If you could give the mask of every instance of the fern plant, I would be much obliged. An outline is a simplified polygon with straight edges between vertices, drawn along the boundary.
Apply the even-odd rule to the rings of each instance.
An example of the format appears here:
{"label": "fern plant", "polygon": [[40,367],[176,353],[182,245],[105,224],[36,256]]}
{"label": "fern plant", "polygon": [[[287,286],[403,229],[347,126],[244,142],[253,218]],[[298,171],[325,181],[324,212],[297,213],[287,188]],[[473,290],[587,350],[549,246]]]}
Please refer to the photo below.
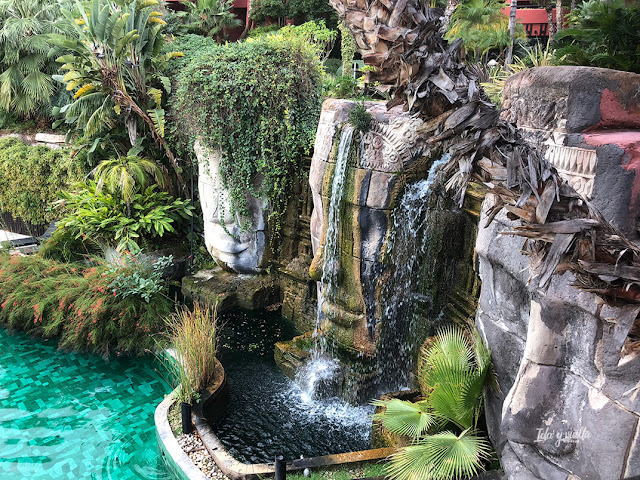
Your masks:
{"label": "fern plant", "polygon": [[483,463],[490,455],[490,445],[487,439],[477,432],[478,419],[482,410],[483,392],[486,386],[495,385],[490,352],[476,331],[473,336],[459,329],[449,328],[439,333],[435,341],[429,348],[423,349],[421,367],[418,373],[423,399],[417,402],[404,401],[396,399],[374,402],[375,406],[383,407],[383,411],[373,416],[389,432],[410,437],[411,444],[391,456],[387,471],[391,478],[398,480],[445,480],[474,475],[483,469]]}

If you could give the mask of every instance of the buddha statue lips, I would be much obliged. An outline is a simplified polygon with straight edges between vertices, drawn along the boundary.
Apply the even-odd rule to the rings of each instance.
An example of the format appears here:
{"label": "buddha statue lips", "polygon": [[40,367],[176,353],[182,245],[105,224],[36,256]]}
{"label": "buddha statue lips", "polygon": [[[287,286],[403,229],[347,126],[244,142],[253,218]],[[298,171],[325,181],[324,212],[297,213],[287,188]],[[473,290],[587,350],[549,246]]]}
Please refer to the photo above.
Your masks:
{"label": "buddha statue lips", "polygon": [[[219,172],[221,155],[219,151],[209,149],[196,139],[194,150],[198,159],[199,171],[198,184],[203,215],[205,242],[207,249],[214,259],[223,269],[238,273],[263,273],[269,262],[268,233],[266,222],[268,202],[264,199],[258,198],[247,192],[246,197],[247,206],[250,213],[248,218],[242,219],[236,214],[231,213],[231,203],[228,190],[224,186]],[[260,185],[262,178],[258,175],[254,181],[256,188]]]}

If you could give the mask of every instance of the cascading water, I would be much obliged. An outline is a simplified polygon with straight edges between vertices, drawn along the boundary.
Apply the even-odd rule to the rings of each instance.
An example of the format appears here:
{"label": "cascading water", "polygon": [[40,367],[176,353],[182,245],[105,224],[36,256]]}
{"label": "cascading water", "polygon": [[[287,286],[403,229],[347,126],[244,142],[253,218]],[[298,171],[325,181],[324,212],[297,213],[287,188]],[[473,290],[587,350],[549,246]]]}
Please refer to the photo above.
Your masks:
{"label": "cascading water", "polygon": [[[393,274],[385,284],[383,292],[384,306],[384,315],[379,348],[379,369],[380,383],[387,391],[400,389],[412,384],[411,378],[414,367],[414,357],[415,339],[419,337],[413,330],[414,326],[413,315],[417,307],[422,306],[422,310],[433,310],[435,302],[431,295],[420,290],[419,285],[423,277],[430,275],[425,270],[431,268],[438,260],[432,250],[434,233],[430,216],[439,209],[434,200],[434,184],[441,166],[450,159],[447,154],[432,164],[428,178],[407,186],[401,199],[392,216],[392,228],[388,240],[384,263],[393,270]],[[439,310],[433,314],[438,317]]]}
{"label": "cascading water", "polygon": [[323,254],[323,265],[321,282],[322,288],[318,303],[318,313],[313,334],[314,345],[309,362],[299,370],[296,376],[296,381],[301,386],[303,400],[310,400],[317,396],[330,395],[339,370],[339,363],[334,359],[326,355],[326,340],[322,332],[322,322],[324,317],[322,313],[322,304],[325,298],[334,295],[340,266],[339,261],[339,225],[340,209],[344,192],[345,174],[354,130],[352,126],[347,124],[342,129],[332,182],[331,195],[328,214],[328,222]]}

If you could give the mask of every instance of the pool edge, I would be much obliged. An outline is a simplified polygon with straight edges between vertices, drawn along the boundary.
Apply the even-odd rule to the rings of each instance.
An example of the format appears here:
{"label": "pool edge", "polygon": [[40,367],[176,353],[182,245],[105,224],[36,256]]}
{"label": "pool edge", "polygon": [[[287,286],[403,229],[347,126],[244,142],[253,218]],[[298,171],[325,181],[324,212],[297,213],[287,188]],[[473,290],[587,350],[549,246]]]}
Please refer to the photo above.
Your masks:
{"label": "pool edge", "polygon": [[207,480],[207,478],[202,472],[191,460],[178,443],[170,427],[168,419],[168,413],[169,409],[176,399],[176,390],[174,390],[157,406],[154,415],[154,419],[157,443],[166,468],[177,480]]}

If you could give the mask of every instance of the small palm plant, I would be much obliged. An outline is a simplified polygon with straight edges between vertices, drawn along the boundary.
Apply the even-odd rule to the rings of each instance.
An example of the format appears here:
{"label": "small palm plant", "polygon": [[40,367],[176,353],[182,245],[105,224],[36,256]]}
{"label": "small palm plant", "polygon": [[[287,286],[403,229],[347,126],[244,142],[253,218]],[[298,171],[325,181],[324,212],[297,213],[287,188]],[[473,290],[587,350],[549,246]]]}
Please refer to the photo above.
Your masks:
{"label": "small palm plant", "polygon": [[391,456],[386,470],[390,477],[397,480],[444,480],[474,475],[483,469],[483,463],[490,455],[490,445],[487,439],[477,433],[477,424],[482,408],[484,387],[496,385],[489,350],[476,331],[473,335],[460,329],[448,328],[441,331],[432,345],[422,351],[422,361],[419,378],[423,399],[417,402],[409,402],[396,399],[374,402],[375,406],[384,407],[383,411],[373,416],[391,433],[409,436],[411,443]]}
{"label": "small palm plant", "polygon": [[200,32],[205,36],[212,37],[219,43],[224,42],[224,29],[231,29],[242,26],[242,21],[239,20],[232,11],[233,5],[233,0],[198,0],[194,3],[189,1],[181,2],[187,7],[191,21],[188,27],[196,30]]}
{"label": "small palm plant", "polygon": [[102,162],[92,171],[97,184],[98,192],[104,188],[109,193],[114,194],[119,193],[126,205],[130,204],[134,195],[137,191],[141,191],[150,184],[152,180],[161,187],[166,187],[166,182],[163,172],[159,165],[151,159],[130,155],[110,159]]}

